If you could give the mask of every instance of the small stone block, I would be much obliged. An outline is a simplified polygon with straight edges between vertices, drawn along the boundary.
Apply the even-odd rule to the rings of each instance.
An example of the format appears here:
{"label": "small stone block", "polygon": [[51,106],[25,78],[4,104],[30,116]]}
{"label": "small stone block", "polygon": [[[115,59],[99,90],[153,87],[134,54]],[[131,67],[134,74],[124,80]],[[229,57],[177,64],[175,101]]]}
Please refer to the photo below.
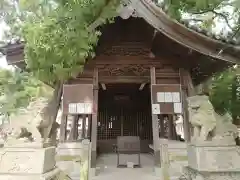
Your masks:
{"label": "small stone block", "polygon": [[21,147],[13,148],[15,147],[3,148],[0,151],[0,174],[4,174],[2,173],[9,174],[43,174],[50,171],[54,169],[56,164],[55,157],[56,152],[55,151],[55,147],[41,148],[27,148]]}
{"label": "small stone block", "polygon": [[47,173],[43,174],[35,174],[37,175],[29,174],[0,174],[0,179],[3,180],[58,180],[61,172],[58,168],[55,169]]}
{"label": "small stone block", "polygon": [[221,146],[223,147],[215,146],[205,146],[189,145],[188,148],[188,163],[189,167],[198,171],[213,172],[229,172],[233,171],[236,172],[240,172],[240,148],[236,146]]}

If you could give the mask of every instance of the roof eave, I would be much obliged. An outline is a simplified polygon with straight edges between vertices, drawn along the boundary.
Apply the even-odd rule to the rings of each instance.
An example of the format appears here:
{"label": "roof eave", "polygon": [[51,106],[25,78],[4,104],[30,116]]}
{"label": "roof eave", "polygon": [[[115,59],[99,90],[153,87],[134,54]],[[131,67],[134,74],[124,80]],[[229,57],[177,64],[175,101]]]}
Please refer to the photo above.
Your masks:
{"label": "roof eave", "polygon": [[[146,0],[139,0],[136,9],[138,15],[144,19],[156,29],[165,35],[169,38],[182,45],[183,46],[187,47],[207,56],[212,56],[210,57],[230,62],[234,64],[240,64],[240,59],[228,53],[224,53],[226,49],[231,49],[238,52],[240,57],[240,46],[236,46],[232,45],[213,39],[194,31],[186,27],[180,23],[172,19],[168,16],[154,3],[150,3]],[[176,32],[183,32],[181,34]]]}

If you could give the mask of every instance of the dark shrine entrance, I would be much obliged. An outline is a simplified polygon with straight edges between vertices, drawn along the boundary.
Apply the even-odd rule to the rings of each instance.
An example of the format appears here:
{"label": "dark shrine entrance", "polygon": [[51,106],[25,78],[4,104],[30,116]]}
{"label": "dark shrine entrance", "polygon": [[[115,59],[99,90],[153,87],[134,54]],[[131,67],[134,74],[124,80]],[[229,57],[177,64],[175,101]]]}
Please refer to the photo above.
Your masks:
{"label": "dark shrine entrance", "polygon": [[99,91],[99,107],[98,122],[97,141],[98,153],[106,153],[114,151],[113,146],[116,142],[117,136],[139,136],[141,140],[141,152],[150,152],[148,145],[152,143],[152,132],[151,109],[151,105],[150,88],[148,84],[128,84],[101,84]]}

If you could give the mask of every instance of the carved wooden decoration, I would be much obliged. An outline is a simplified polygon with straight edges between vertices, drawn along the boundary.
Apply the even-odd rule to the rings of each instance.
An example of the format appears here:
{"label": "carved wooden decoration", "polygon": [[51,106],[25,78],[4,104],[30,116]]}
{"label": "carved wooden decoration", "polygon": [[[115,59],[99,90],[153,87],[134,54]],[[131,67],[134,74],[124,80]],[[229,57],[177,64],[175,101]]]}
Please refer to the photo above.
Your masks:
{"label": "carved wooden decoration", "polygon": [[114,65],[108,64],[101,68],[99,68],[99,75],[102,76],[149,76],[149,69],[150,68],[135,64],[123,65]]}
{"label": "carved wooden decoration", "polygon": [[106,55],[111,56],[109,55],[126,56],[134,56],[149,57],[150,52],[151,54],[151,49],[150,44],[148,44],[145,42],[133,42],[129,41],[127,42],[115,42],[114,44],[110,45],[105,45],[99,48],[97,51],[98,54]]}

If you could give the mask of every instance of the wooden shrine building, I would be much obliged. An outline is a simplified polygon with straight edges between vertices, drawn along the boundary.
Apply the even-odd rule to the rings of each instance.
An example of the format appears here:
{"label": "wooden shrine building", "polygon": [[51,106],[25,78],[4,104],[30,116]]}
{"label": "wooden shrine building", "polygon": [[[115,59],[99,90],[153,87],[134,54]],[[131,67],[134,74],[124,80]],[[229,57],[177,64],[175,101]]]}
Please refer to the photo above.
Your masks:
{"label": "wooden shrine building", "polygon": [[[63,87],[63,108],[64,118],[62,118],[60,140],[63,142],[67,140],[67,133],[66,129],[67,119],[67,115],[73,115],[75,131],[72,136],[71,140],[77,140],[78,136],[78,118],[81,114],[83,118],[81,126],[83,137],[90,137],[92,144],[91,165],[93,169],[96,165],[97,150],[100,153],[111,152],[118,136],[139,136],[141,140],[141,152],[149,152],[149,144],[154,144],[155,164],[156,167],[160,166],[159,151],[157,147],[158,141],[160,136],[164,136],[163,116],[167,116],[169,121],[168,126],[170,138],[174,138],[174,134],[172,128],[175,115],[181,114],[184,118],[184,128],[185,140],[189,142],[190,136],[190,130],[186,105],[186,97],[194,94],[194,86],[202,82],[215,73],[223,70],[231,65],[239,63],[240,57],[240,47],[233,42],[227,43],[223,40],[210,37],[203,32],[191,29],[183,24],[169,18],[160,8],[146,0],[139,0],[138,3],[131,3],[122,7],[119,18],[118,16],[113,24],[108,24],[100,28],[102,35],[96,48],[96,57],[86,63],[84,70],[77,78],[69,80]],[[24,66],[23,50],[24,44],[16,44],[8,45],[6,52],[8,63],[13,65]]]}

